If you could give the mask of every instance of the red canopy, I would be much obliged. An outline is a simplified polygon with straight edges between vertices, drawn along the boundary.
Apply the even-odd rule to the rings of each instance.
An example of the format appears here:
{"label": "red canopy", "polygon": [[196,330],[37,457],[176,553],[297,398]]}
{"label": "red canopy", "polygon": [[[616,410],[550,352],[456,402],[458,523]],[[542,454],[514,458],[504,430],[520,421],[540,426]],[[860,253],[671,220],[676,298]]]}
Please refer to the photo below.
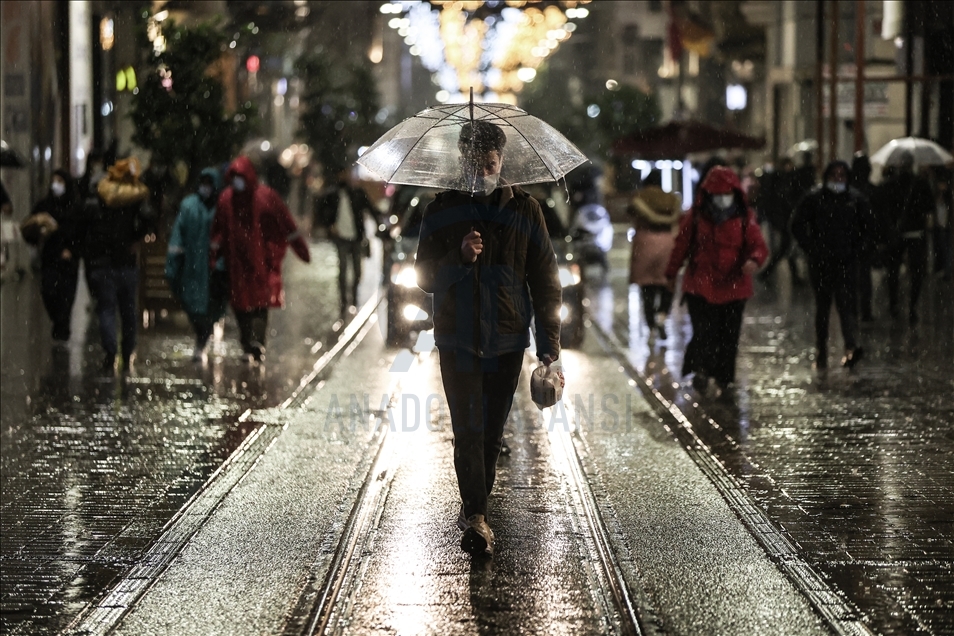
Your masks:
{"label": "red canopy", "polygon": [[690,154],[721,149],[741,149],[756,150],[765,147],[765,139],[752,137],[741,133],[719,129],[698,121],[672,121],[664,126],[649,128],[617,140],[613,146],[613,154],[621,156],[632,155],[648,159],[678,159]]}

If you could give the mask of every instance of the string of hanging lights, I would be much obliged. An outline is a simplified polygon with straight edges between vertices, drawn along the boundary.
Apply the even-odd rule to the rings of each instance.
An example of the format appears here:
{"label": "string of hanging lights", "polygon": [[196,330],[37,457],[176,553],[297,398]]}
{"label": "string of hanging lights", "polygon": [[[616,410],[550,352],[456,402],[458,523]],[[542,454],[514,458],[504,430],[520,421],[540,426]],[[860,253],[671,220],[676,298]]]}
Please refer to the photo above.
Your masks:
{"label": "string of hanging lights", "polygon": [[487,1],[431,0],[427,2],[404,1],[381,4],[381,14],[390,15],[388,26],[397,31],[412,55],[419,56],[424,67],[432,72],[434,81],[440,88],[436,96],[439,102],[461,101],[472,87],[476,99],[516,104],[516,96],[527,82],[533,82],[539,68],[576,30],[576,21],[588,17],[589,11],[585,6],[590,0],[543,1],[509,0]]}

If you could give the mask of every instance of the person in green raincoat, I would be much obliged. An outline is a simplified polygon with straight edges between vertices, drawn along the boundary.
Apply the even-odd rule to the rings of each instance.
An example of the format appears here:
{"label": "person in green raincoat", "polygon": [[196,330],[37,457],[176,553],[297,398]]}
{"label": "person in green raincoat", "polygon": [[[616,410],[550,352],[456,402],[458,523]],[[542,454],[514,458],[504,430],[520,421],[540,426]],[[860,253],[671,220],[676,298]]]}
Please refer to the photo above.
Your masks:
{"label": "person in green raincoat", "polygon": [[197,190],[183,199],[169,241],[165,271],[165,275],[173,293],[180,302],[188,316],[196,335],[196,342],[193,354],[193,361],[201,361],[215,324],[224,315],[228,297],[227,273],[222,259],[218,260],[214,269],[210,270],[210,230],[214,216],[221,183],[219,172],[213,168],[204,168],[201,173]]}

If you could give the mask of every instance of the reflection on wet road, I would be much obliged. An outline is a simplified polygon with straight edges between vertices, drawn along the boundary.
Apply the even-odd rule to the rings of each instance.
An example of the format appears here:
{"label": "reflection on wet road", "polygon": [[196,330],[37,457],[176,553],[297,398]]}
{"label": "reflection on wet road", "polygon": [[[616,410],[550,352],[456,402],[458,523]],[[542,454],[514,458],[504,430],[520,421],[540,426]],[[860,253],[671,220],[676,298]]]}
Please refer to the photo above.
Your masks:
{"label": "reflection on wet road", "polygon": [[166,522],[241,443],[252,429],[237,418],[245,409],[275,406],[294,389],[335,335],[332,326],[337,318],[334,277],[336,261],[330,245],[314,245],[312,265],[286,260],[287,308],[271,312],[268,354],[264,367],[244,363],[230,315],[222,338],[213,342],[207,364],[193,364],[191,332],[184,321],[163,323],[140,334],[135,370],[129,378],[102,378],[97,372],[101,356],[88,296],[82,284],[74,317],[74,335],[69,349],[51,347],[34,279],[3,283],[2,426],[0,528],[2,534],[0,624],[5,633],[51,632],[63,627],[113,579],[131,566],[161,531]]}
{"label": "reflection on wet road", "polygon": [[619,633],[610,597],[601,591],[594,557],[569,496],[567,478],[560,473],[539,412],[530,402],[526,368],[509,427],[513,456],[502,458],[488,518],[498,540],[494,559],[471,558],[459,549],[460,533],[455,524],[460,501],[453,469],[453,442],[448,411],[443,400],[435,355],[425,357],[416,373],[401,388],[403,396],[414,396],[421,407],[430,404],[430,412],[402,409],[388,449],[393,474],[381,514],[363,551],[363,561],[352,565],[359,573],[348,591],[336,599],[332,632],[363,634],[384,630],[404,634],[524,633],[544,630],[551,634],[594,634]]}
{"label": "reflection on wet road", "polygon": [[[864,325],[861,335],[868,356],[851,374],[836,366],[821,376],[811,370],[813,307],[810,290],[790,286],[786,269],[772,288],[761,286],[747,307],[739,360],[739,387],[735,400],[699,397],[680,376],[681,352],[691,331],[682,306],[672,313],[668,342],[648,343],[635,288],[627,288],[622,270],[626,255],[615,251],[617,273],[610,286],[594,293],[594,320],[622,342],[627,359],[652,380],[659,391],[689,415],[697,435],[806,560],[860,611],[862,620],[880,634],[947,634],[954,623],[954,610],[948,590],[954,589],[954,478],[951,461],[954,448],[949,424],[954,420],[954,306],[949,285],[931,280],[922,297],[922,322],[915,330],[882,314],[874,324]],[[887,305],[884,287],[877,278],[874,303],[884,311]],[[834,320],[831,341],[834,352],[841,340]]]}

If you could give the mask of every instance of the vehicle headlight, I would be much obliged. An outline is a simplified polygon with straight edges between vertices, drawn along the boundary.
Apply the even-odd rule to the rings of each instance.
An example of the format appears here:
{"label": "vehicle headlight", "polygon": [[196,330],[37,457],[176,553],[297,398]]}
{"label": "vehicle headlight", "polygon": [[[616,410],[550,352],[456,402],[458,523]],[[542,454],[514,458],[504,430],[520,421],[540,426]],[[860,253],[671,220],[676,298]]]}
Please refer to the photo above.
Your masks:
{"label": "vehicle headlight", "polygon": [[564,288],[576,285],[581,282],[581,275],[579,265],[575,263],[559,266],[559,275],[561,286]]}
{"label": "vehicle headlight", "polygon": [[417,279],[416,272],[413,265],[409,264],[395,264],[392,269],[391,276],[391,280],[394,284],[410,288],[417,287]]}
{"label": "vehicle headlight", "polygon": [[413,304],[408,304],[403,307],[402,313],[405,319],[409,321],[422,321],[428,318],[427,312]]}

